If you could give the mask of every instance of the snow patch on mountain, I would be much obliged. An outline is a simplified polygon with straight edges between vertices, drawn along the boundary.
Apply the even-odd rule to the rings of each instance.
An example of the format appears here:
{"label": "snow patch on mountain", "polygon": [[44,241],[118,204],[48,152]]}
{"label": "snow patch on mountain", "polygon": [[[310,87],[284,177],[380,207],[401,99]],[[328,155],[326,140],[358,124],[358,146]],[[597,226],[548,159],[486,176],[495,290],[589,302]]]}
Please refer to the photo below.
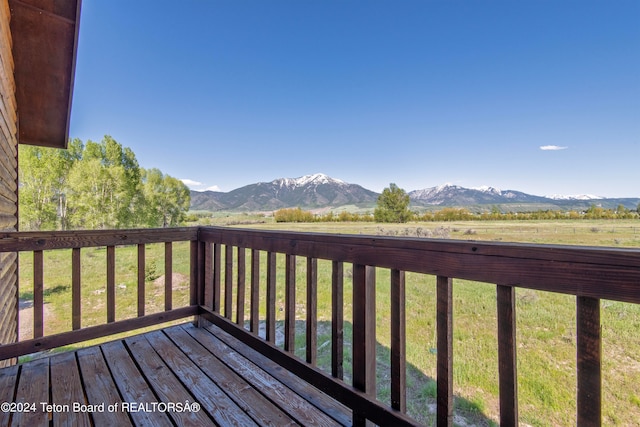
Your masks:
{"label": "snow patch on mountain", "polygon": [[278,185],[282,187],[291,187],[295,188],[310,185],[333,184],[347,184],[343,181],[335,178],[332,178],[324,174],[320,173],[308,175],[296,178],[282,178],[272,181],[273,184]]}
{"label": "snow patch on mountain", "polygon": [[556,194],[549,196],[545,196],[547,197],[554,200],[595,200],[604,199],[605,197],[598,196],[594,195],[585,194],[581,195],[565,195]]}

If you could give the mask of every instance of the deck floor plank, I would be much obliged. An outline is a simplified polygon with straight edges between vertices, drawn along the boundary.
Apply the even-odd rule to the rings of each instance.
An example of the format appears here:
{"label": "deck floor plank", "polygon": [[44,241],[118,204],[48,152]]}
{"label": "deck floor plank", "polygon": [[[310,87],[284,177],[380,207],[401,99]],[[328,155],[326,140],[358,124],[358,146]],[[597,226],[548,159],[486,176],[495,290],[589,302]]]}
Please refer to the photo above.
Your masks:
{"label": "deck floor plank", "polygon": [[[165,403],[188,402],[194,402],[195,398],[181,383],[175,376],[170,369],[153,349],[143,334],[124,339],[129,350],[138,363],[141,371],[159,399]],[[212,419],[209,418],[206,411],[189,411],[183,412],[173,411],[167,412],[178,425],[186,425],[211,426],[215,425]]]}
{"label": "deck floor plank", "polygon": [[[76,354],[72,352],[68,352],[53,356],[50,360],[50,365],[51,403],[66,410],[52,409],[53,423],[56,425],[65,425],[81,427],[86,426],[91,426],[90,416],[88,412],[80,411],[74,411],[73,404],[78,403],[84,405],[87,403],[85,398],[79,370],[76,360]],[[71,410],[65,408],[69,406]]]}
{"label": "deck floor plank", "polygon": [[[323,426],[352,425],[351,415],[344,416],[346,408],[300,379],[288,373],[273,362],[255,351],[243,345],[229,345],[229,343],[237,344],[233,338],[215,326],[204,328],[197,328],[190,325],[183,325],[184,329],[221,360],[241,375],[248,381],[260,388],[271,401],[283,404],[282,409],[303,425]],[[219,337],[223,337],[229,340],[223,342]]]}
{"label": "deck floor plank", "polygon": [[[15,365],[0,369],[0,403],[7,402],[13,402],[14,400],[15,388],[19,367],[18,365]],[[5,426],[10,425],[11,413],[10,411],[0,411],[0,426]]]}
{"label": "deck floor plank", "polygon": [[[117,387],[122,397],[123,402],[136,405],[145,403],[154,404],[160,403],[151,389],[140,373],[125,347],[122,341],[115,341],[100,345]],[[133,421],[136,426],[161,427],[171,427],[173,424],[165,412],[140,410],[131,410],[130,415]]]}
{"label": "deck floor plank", "polygon": [[[35,404],[34,411],[0,413],[0,425],[37,427],[42,426],[164,426],[250,425],[271,426],[324,426],[351,425],[350,411],[305,382],[294,376],[217,328],[201,329],[189,323],[129,337],[74,351],[36,359],[23,364],[0,369],[0,398],[7,402]],[[187,402],[200,404],[200,411],[171,410],[167,404],[160,410],[162,404]],[[74,403],[88,405],[89,412],[73,411]],[[51,403],[69,410],[51,410]]]}
{"label": "deck floor plank", "polygon": [[12,413],[12,426],[27,426],[32,427],[49,425],[49,414],[42,409],[41,403],[49,403],[49,359],[38,359],[23,364],[20,370],[15,401],[19,403],[33,404],[35,410],[25,410]]}
{"label": "deck floor plank", "polygon": [[[78,362],[85,387],[85,392],[88,404],[93,405],[99,405],[103,404],[107,406],[116,404],[121,405],[122,401],[116,387],[102,353],[99,347],[90,347],[77,351]],[[119,411],[109,411],[105,409],[104,411],[92,411],[92,417],[95,425],[114,425],[123,426],[132,425],[131,421],[127,413]]]}
{"label": "deck floor plank", "polygon": [[191,336],[178,326],[164,330],[165,334],[206,374],[220,386],[236,403],[240,407],[260,425],[279,427],[299,425],[247,382],[203,347]]}
{"label": "deck floor plank", "polygon": [[192,361],[166,336],[159,331],[144,335],[147,340],[167,365],[200,403],[212,416],[220,424],[244,426],[257,425],[239,406]]}

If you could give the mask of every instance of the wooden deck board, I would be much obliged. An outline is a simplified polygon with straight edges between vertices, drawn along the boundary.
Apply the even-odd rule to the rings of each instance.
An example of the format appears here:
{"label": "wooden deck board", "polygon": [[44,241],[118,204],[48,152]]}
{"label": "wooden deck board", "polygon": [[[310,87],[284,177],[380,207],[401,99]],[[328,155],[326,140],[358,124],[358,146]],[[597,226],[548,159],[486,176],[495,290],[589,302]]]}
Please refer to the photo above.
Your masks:
{"label": "wooden deck board", "polygon": [[180,327],[174,327],[164,331],[174,343],[185,351],[186,355],[223,389],[228,393],[230,397],[260,425],[269,426],[281,426],[298,425],[288,415],[277,407],[241,377],[203,347],[190,335]]}
{"label": "wooden deck board", "polygon": [[[351,424],[350,411],[301,380],[297,385],[294,377],[250,349],[246,348],[217,328],[201,329],[188,323],[91,347],[30,361],[21,365],[0,369],[0,400],[14,403],[19,402],[35,404],[35,411],[0,412],[0,425],[56,426],[67,425],[123,426],[127,425],[146,426],[193,425],[330,426]],[[200,410],[171,410],[168,404],[187,403],[200,405]],[[74,411],[74,405],[95,405],[87,411]]]}
{"label": "wooden deck board", "polygon": [[[16,380],[17,378],[19,366],[15,365],[0,370],[0,403],[5,402],[12,402],[14,397]],[[0,425],[4,426],[9,425],[11,413],[7,411],[0,411]]]}
{"label": "wooden deck board", "polygon": [[[281,402],[287,406],[282,408],[298,420],[303,425],[351,425],[351,414],[349,410],[329,397],[252,349],[243,345],[237,340],[215,326],[211,325],[204,329],[192,327],[185,324],[184,328],[217,356],[253,384],[258,384],[268,395],[273,401]],[[260,370],[255,369],[255,365],[260,366]]]}
{"label": "wooden deck board", "polygon": [[[50,366],[51,400],[53,405],[65,405],[70,401],[86,404],[79,371],[76,361],[75,353],[69,352],[53,356],[50,360]],[[86,412],[82,412],[65,410],[57,411],[53,412],[53,422],[57,425],[65,425],[82,427],[91,425],[89,414]]]}

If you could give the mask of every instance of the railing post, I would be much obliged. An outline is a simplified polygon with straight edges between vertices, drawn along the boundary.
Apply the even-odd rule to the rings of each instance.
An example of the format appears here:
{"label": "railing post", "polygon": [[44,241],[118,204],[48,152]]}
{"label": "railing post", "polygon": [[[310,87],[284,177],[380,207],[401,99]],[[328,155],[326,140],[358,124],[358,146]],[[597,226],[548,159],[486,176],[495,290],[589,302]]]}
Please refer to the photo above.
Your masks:
{"label": "railing post", "polygon": [[115,246],[107,246],[107,283],[106,287],[107,301],[107,323],[111,323],[115,321]]}
{"label": "railing post", "polygon": [[236,313],[236,323],[242,327],[244,327],[245,303],[245,290],[246,268],[246,252],[244,247],[237,247],[237,290]]}
{"label": "railing post", "polygon": [[273,344],[275,343],[276,323],[275,303],[276,295],[276,253],[272,252],[267,252],[267,263],[266,306],[266,340]]}
{"label": "railing post", "polygon": [[81,328],[81,255],[81,248],[73,248],[72,251],[72,329],[77,330]]}
{"label": "railing post", "polygon": [[285,316],[284,325],[284,350],[290,353],[294,353],[295,349],[295,320],[296,286],[296,259],[295,255],[286,254],[285,279],[285,307],[284,312]]}
{"label": "railing post", "polygon": [[500,426],[518,426],[517,360],[516,359],[516,329],[515,324],[516,320],[515,307],[515,287],[509,286],[497,285],[497,305],[498,339],[499,379],[500,413]]}
{"label": "railing post", "polygon": [[225,282],[224,293],[224,315],[227,319],[232,320],[233,290],[233,246],[227,244],[225,247],[225,277],[224,284]]}
{"label": "railing post", "polygon": [[43,316],[44,304],[43,298],[44,276],[43,250],[34,250],[33,255],[34,281],[34,286],[33,325],[33,338],[39,338],[43,336],[44,322]]}
{"label": "railing post", "polygon": [[577,426],[601,426],[601,335],[600,312],[600,299],[589,297],[577,296],[577,309]]}
{"label": "railing post", "polygon": [[307,305],[306,309],[307,313],[306,328],[306,362],[315,366],[317,359],[317,275],[317,259],[313,258],[307,258]]}
{"label": "railing post", "polygon": [[173,282],[172,284],[173,267],[172,242],[165,242],[165,261],[164,265],[165,273],[165,311],[170,311],[172,308],[172,300]]}
{"label": "railing post", "polygon": [[146,263],[145,244],[137,244],[137,267],[138,271],[137,278],[137,313],[138,317],[144,316],[145,312],[145,286],[146,276],[145,271],[146,267]]}
{"label": "railing post", "polygon": [[437,276],[437,393],[437,425],[440,427],[451,427],[453,424],[453,316],[452,279],[447,277]]}
{"label": "railing post", "polygon": [[[376,388],[376,323],[375,290],[375,267],[353,264],[353,271],[353,386],[371,396],[375,398]],[[366,414],[359,412],[355,409],[353,416],[354,425],[366,425]]]}
{"label": "railing post", "polygon": [[260,273],[260,252],[256,249],[251,249],[251,279],[250,302],[250,332],[257,334],[259,333],[259,301]]}
{"label": "railing post", "polygon": [[402,412],[406,412],[406,335],[405,294],[405,271],[395,270],[391,270],[391,404],[393,408]]}
{"label": "railing post", "polygon": [[212,310],[214,306],[213,275],[213,247],[211,243],[207,242],[203,242],[203,259],[204,263],[203,276],[203,305]]}
{"label": "railing post", "polygon": [[221,303],[220,298],[221,290],[220,292],[221,282],[221,245],[218,243],[214,243],[213,246],[213,311],[220,314],[220,305]]}
{"label": "railing post", "polygon": [[332,369],[332,376],[339,379],[343,379],[344,324],[343,281],[344,283],[343,263],[338,261],[332,261],[332,315],[332,338],[331,347],[332,355],[331,359]]}

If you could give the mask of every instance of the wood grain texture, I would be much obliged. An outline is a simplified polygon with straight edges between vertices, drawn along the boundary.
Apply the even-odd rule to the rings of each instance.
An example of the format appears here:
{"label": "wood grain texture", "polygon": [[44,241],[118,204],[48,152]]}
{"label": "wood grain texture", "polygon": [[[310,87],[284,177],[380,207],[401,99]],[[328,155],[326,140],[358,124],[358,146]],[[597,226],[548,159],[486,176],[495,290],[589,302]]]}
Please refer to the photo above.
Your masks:
{"label": "wood grain texture", "polygon": [[224,314],[227,319],[232,319],[233,301],[233,246],[227,245],[225,247],[225,275],[224,284],[225,282],[224,291]]}
{"label": "wood grain texture", "polygon": [[72,251],[72,329],[76,330],[81,328],[82,313],[81,310],[82,305],[81,302],[81,248],[74,248]]}
{"label": "wood grain texture", "polygon": [[[77,356],[78,362],[85,387],[86,401],[92,405],[99,405],[104,404],[105,406],[115,404],[121,405],[122,401],[117,388],[114,382],[102,353],[99,347],[91,347],[77,351]],[[111,413],[96,411],[92,415],[95,425],[104,425],[131,426],[132,424],[126,412],[117,411]]]}
{"label": "wood grain texture", "polygon": [[275,343],[276,319],[276,309],[275,305],[276,297],[276,253],[271,252],[267,253],[266,302],[266,340],[271,343]]}
{"label": "wood grain texture", "polygon": [[172,242],[165,242],[164,253],[164,272],[165,278],[164,282],[165,304],[165,311],[168,311],[172,309],[172,298],[173,284],[172,280],[173,272],[173,257]]}
{"label": "wood grain texture", "polygon": [[452,279],[438,275],[437,280],[437,333],[437,423],[438,427],[449,427],[453,426],[453,311],[453,288]]}
{"label": "wood grain texture", "polygon": [[245,310],[245,304],[246,272],[246,252],[245,248],[237,247],[237,286],[236,309],[236,323],[239,325],[244,326]]}
{"label": "wood grain texture", "polygon": [[331,355],[332,353],[331,362],[332,366],[331,370],[333,378],[343,379],[344,373],[343,367],[344,361],[344,293],[343,284],[344,280],[343,263],[336,261],[332,261],[332,277],[331,281],[332,291],[332,316]]}
{"label": "wood grain texture", "polygon": [[317,327],[318,318],[317,299],[317,289],[318,285],[317,270],[317,260],[313,258],[307,258],[306,303],[306,361],[315,367],[317,360],[317,336],[318,332]]}
{"label": "wood grain texture", "polygon": [[250,307],[250,332],[257,335],[259,331],[259,307],[260,301],[259,297],[260,281],[260,251],[252,249],[251,252],[251,274]]}
{"label": "wood grain texture", "polygon": [[391,404],[393,408],[402,412],[406,412],[406,321],[405,272],[398,270],[391,270],[391,314]]}
{"label": "wood grain texture", "polygon": [[577,297],[577,406],[577,426],[600,426],[602,421],[601,408],[602,389],[601,366],[601,357],[602,353],[601,342],[600,300],[596,298]]}
{"label": "wood grain texture", "polygon": [[106,300],[107,310],[107,323],[111,323],[115,322],[115,309],[116,305],[115,296],[115,270],[116,266],[115,251],[115,246],[107,246],[106,257],[106,276],[107,280],[106,285],[106,294],[107,302]]}
{"label": "wood grain texture", "polygon": [[296,257],[288,254],[285,257],[285,303],[284,312],[285,316],[284,325],[284,350],[293,354],[295,350],[295,331],[296,309]]}
{"label": "wood grain texture", "polygon": [[518,426],[518,399],[517,378],[516,337],[516,321],[515,288],[508,286],[497,285],[497,317],[498,339],[498,352],[500,404],[500,424],[506,426]]}
{"label": "wood grain texture", "polygon": [[[51,403],[55,405],[72,405],[76,402],[82,404],[87,404],[85,399],[83,387],[79,370],[76,360],[75,353],[69,352],[51,357],[50,361]],[[52,411],[53,425],[65,425],[83,427],[92,425],[88,412],[65,410],[65,411]]]}

